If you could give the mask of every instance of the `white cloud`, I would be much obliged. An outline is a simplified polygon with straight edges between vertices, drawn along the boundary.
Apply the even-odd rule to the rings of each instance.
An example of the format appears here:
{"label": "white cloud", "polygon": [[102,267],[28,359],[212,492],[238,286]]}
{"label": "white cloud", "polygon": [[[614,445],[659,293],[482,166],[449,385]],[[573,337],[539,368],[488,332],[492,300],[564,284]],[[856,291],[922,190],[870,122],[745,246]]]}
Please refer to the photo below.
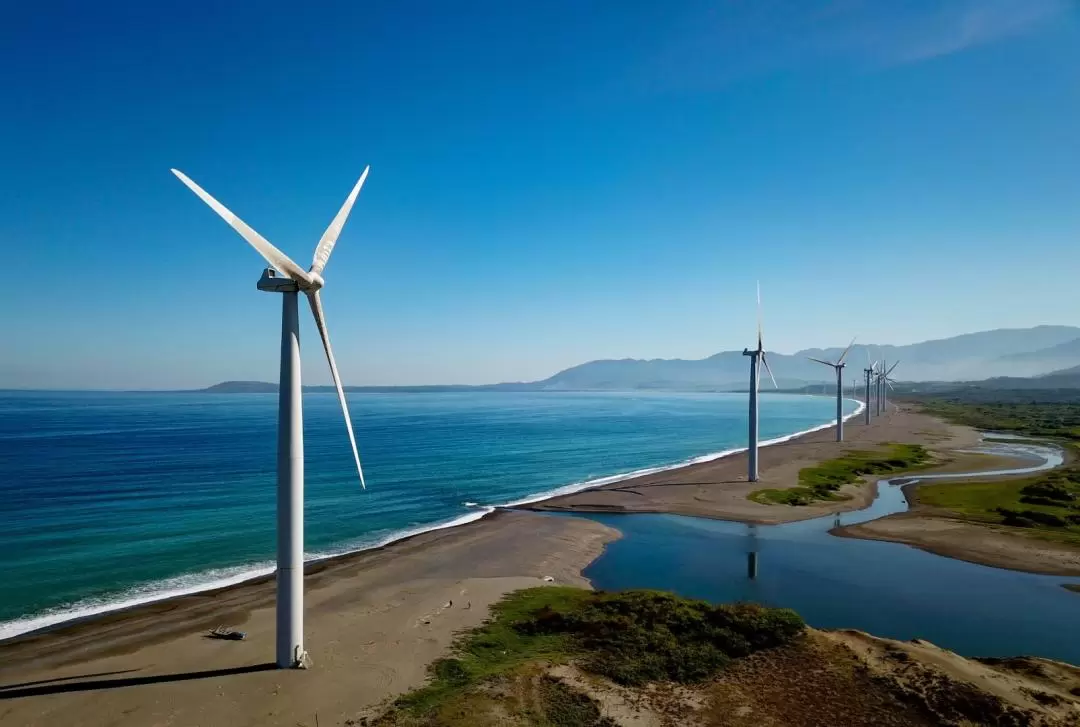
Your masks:
{"label": "white cloud", "polygon": [[1020,35],[1051,19],[1062,15],[1070,10],[1070,0],[964,0],[943,5],[940,11],[903,35],[892,49],[893,61],[901,63],[915,62],[960,52],[1009,37]]}

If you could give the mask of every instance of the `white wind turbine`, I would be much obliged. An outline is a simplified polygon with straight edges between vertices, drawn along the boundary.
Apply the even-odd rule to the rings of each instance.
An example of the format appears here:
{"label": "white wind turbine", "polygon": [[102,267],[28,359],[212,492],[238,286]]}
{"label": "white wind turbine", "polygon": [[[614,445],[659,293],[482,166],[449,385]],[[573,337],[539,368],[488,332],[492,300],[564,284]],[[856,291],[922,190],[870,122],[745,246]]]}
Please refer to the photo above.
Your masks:
{"label": "white wind turbine", "polygon": [[760,283],[757,288],[757,319],[758,327],[757,348],[753,350],[744,349],[743,355],[751,357],[749,405],[748,480],[753,481],[758,481],[758,431],[759,427],[758,392],[759,366],[763,363],[775,388],[779,388],[768,364],[763,346]]}
{"label": "white wind turbine", "polygon": [[855,338],[852,341],[849,345],[843,352],[836,362],[832,362],[811,357],[807,357],[811,360],[833,368],[836,375],[836,418],[837,422],[836,427],[836,441],[843,441],[843,393],[842,372],[845,365],[844,360],[854,344]]}
{"label": "white wind turbine", "polygon": [[[303,644],[303,478],[304,472],[301,373],[299,337],[298,292],[306,294],[321,338],[344,417],[346,428],[362,487],[366,488],[348,408],[329,339],[319,292],[324,285],[322,273],[369,171],[367,167],[317,245],[311,267],[305,271],[176,168],[171,171],[235,230],[273,267],[265,269],[257,286],[259,290],[283,294],[278,424],[277,479],[277,615],[276,662],[279,668],[306,667],[307,657]],[[285,277],[277,277],[275,270]]]}
{"label": "white wind turbine", "polygon": [[869,350],[867,347],[866,351],[868,366],[864,369],[865,381],[865,401],[864,420],[865,424],[869,425],[871,421],[872,407],[871,396],[872,392],[871,385],[872,378],[877,374],[877,361],[871,362]]}
{"label": "white wind turbine", "polygon": [[892,384],[894,380],[890,375],[899,363],[897,360],[893,365],[886,370],[881,376],[882,385],[881,388],[881,406],[883,413],[887,413],[887,388],[890,389],[894,388]]}

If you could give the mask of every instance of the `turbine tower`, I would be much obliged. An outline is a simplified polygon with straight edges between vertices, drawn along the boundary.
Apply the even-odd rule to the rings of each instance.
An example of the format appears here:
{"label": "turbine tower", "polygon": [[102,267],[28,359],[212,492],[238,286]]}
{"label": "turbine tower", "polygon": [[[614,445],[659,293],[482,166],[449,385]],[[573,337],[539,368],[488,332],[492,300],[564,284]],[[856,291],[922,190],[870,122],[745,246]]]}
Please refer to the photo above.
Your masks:
{"label": "turbine tower", "polygon": [[871,401],[871,382],[872,378],[876,373],[876,362],[871,362],[869,352],[867,349],[867,356],[868,366],[864,369],[865,381],[865,398],[864,421],[866,425],[870,425],[871,419],[872,408]]}
{"label": "turbine tower", "polygon": [[763,363],[775,388],[779,388],[767,362],[763,345],[760,284],[757,288],[757,348],[753,350],[744,349],[743,355],[750,357],[749,423],[748,440],[748,480],[754,482],[758,481],[758,441],[759,417],[758,400],[759,378],[759,366]]}
{"label": "turbine tower", "polygon": [[303,292],[307,298],[320,335],[344,418],[349,440],[362,487],[366,487],[346,400],[330,343],[319,291],[324,285],[322,273],[369,171],[367,166],[351,192],[316,246],[312,264],[307,272],[177,169],[170,170],[252,246],[273,267],[265,269],[257,285],[258,290],[283,294],[282,314],[277,456],[277,612],[276,663],[279,668],[303,668],[308,664],[303,638],[303,478],[304,474],[301,371],[299,336],[298,292]]}
{"label": "turbine tower", "polygon": [[885,359],[882,359],[881,370],[877,373],[876,378],[877,399],[876,400],[876,413],[879,417],[883,413],[884,385],[884,373],[887,363]]}
{"label": "turbine tower", "polygon": [[898,360],[886,371],[881,376],[882,383],[881,394],[882,410],[887,413],[887,388],[893,388],[892,383],[894,380],[890,378],[890,373],[895,369],[899,362]]}
{"label": "turbine tower", "polygon": [[843,391],[842,372],[845,365],[844,360],[855,342],[855,337],[849,345],[843,352],[836,362],[832,362],[808,356],[809,360],[831,367],[835,370],[836,378],[836,441],[843,441]]}

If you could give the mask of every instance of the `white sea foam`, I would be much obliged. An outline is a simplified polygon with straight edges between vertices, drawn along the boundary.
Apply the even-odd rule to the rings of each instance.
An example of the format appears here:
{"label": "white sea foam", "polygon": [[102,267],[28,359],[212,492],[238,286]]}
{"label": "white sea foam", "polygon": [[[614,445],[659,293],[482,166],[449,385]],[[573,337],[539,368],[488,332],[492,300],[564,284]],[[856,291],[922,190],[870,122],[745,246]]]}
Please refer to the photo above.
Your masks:
{"label": "white sea foam", "polygon": [[[106,597],[85,599],[51,608],[43,612],[0,623],[0,641],[60,624],[179,596],[230,586],[274,573],[274,562],[265,561],[194,573],[140,585]],[[514,501],[494,506],[462,503],[472,511],[460,516],[436,523],[352,541],[328,550],[305,554],[305,561],[312,562],[385,546],[394,542],[425,533],[455,527],[476,521],[492,513],[499,507],[514,507],[641,476],[711,461],[744,451],[745,447],[703,455],[673,464],[642,469],[570,484]],[[769,446],[833,426],[832,421],[800,432],[761,442],[759,446]],[[845,422],[861,413],[865,405],[859,401],[859,409],[844,417]]]}
{"label": "white sea foam", "polygon": [[[80,620],[92,616],[172,598],[234,585],[274,573],[275,565],[271,560],[226,568],[214,569],[140,585],[104,598],[90,598],[52,608],[38,614],[0,623],[0,641],[67,622]],[[479,506],[471,512],[445,521],[348,542],[328,550],[305,553],[305,562],[316,562],[360,551],[379,548],[394,542],[425,533],[454,527],[478,520],[495,511],[493,507]]]}

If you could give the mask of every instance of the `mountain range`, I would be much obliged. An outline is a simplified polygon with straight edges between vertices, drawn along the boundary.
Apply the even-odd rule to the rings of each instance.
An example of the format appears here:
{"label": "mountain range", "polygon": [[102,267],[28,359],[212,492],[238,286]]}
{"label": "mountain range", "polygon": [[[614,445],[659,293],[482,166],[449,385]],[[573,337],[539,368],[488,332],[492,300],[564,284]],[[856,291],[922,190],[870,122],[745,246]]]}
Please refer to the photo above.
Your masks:
{"label": "mountain range", "polygon": [[[856,343],[846,359],[849,365],[846,381],[853,381],[852,371],[861,371],[870,360],[900,361],[893,378],[910,382],[949,382],[982,380],[997,377],[1028,378],[1060,373],[1071,382],[1080,372],[1064,370],[1080,366],[1080,327],[1048,325],[1022,329],[997,329],[901,346]],[[347,387],[351,391],[443,391],[485,389],[508,390],[630,390],[725,391],[746,389],[748,380],[748,358],[740,351],[724,351],[702,359],[627,359],[591,361],[563,370],[542,381],[479,386]],[[807,357],[836,360],[846,346],[802,350],[792,354],[766,353],[780,388],[791,389],[818,382],[834,382],[832,371]],[[276,391],[276,384],[257,382],[224,382],[206,390],[232,393]],[[310,387],[314,390],[327,390],[331,387]]]}

